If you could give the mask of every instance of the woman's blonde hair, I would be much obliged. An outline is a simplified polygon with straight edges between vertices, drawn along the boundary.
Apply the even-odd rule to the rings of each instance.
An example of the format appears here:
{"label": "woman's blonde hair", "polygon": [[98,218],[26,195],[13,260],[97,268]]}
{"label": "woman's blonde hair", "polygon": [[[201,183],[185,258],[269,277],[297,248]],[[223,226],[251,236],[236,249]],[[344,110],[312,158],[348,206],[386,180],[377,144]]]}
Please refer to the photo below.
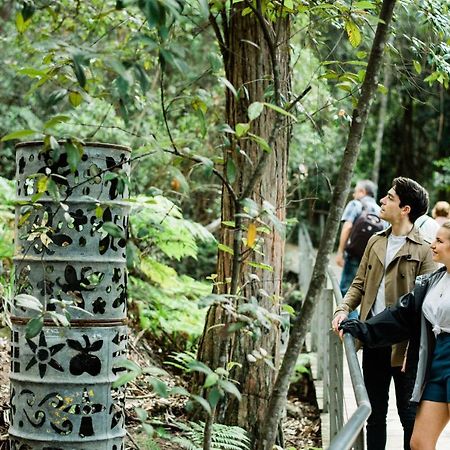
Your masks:
{"label": "woman's blonde hair", "polygon": [[449,220],[445,222],[441,225],[441,227],[446,228],[450,233],[450,220]]}

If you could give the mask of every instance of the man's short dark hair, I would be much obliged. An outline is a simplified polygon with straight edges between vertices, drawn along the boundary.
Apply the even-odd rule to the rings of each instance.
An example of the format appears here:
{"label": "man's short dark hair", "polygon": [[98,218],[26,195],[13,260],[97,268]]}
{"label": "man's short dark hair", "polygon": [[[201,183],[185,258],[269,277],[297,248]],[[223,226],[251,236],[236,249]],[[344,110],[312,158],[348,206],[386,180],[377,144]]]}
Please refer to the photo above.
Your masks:
{"label": "man's short dark hair", "polygon": [[417,220],[416,219],[424,214],[428,211],[429,201],[429,196],[427,191],[418,183],[410,178],[402,177],[398,177],[393,180],[392,186],[400,200],[399,206],[403,207],[407,205],[410,206],[409,220],[413,223]]}

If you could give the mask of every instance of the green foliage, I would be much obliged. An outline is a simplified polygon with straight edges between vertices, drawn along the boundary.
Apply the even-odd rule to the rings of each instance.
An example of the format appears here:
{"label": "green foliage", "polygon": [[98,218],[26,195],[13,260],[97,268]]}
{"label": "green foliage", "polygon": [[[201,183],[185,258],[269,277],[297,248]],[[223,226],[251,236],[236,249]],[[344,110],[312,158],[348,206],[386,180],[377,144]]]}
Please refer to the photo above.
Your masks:
{"label": "green foliage", "polygon": [[14,187],[14,183],[0,176],[0,260],[7,259],[10,264],[14,251],[13,239],[14,219],[14,214],[13,201],[15,194]]}
{"label": "green foliage", "polygon": [[296,383],[306,375],[312,377],[311,369],[310,360],[308,355],[304,355],[300,354],[298,358],[295,367],[294,372],[291,379],[291,383]]}
{"label": "green foliage", "polygon": [[[235,426],[230,426],[219,424],[214,424],[212,434],[212,445],[211,450],[250,450],[251,441],[246,431],[239,427]],[[201,423],[190,422],[186,424],[178,422],[178,425],[186,435],[186,438],[174,438],[173,442],[177,443],[187,450],[201,450],[203,447],[203,435],[204,423],[200,422]]]}
{"label": "green foliage", "polygon": [[137,197],[136,204],[131,214],[131,225],[133,234],[140,248],[145,248],[148,252],[156,248],[168,258],[179,260],[183,257],[189,256],[195,258],[198,250],[196,240],[208,241],[215,242],[214,237],[202,226],[192,221],[183,219],[180,209],[172,202],[168,199],[160,195],[151,198]]}
{"label": "green foliage", "polygon": [[434,162],[435,167],[440,171],[435,174],[435,179],[434,181],[436,185],[440,187],[440,189],[448,194],[450,191],[450,157],[447,157]]}
{"label": "green foliage", "polygon": [[202,333],[205,314],[205,310],[198,307],[198,300],[212,289],[209,284],[198,282],[186,276],[178,276],[173,269],[165,266],[166,272],[171,272],[170,276],[165,275],[166,284],[150,284],[134,277],[130,277],[129,290],[129,297],[136,305],[141,328],[149,331],[163,342],[169,343],[176,348],[182,350],[192,348]]}

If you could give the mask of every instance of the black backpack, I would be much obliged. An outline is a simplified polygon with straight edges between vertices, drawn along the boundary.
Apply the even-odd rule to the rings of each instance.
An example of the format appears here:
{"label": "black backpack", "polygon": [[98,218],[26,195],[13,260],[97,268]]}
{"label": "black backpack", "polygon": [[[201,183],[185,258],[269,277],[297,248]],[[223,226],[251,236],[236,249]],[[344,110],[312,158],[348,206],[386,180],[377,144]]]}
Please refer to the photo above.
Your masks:
{"label": "black backpack", "polygon": [[384,224],[377,214],[371,212],[367,209],[365,204],[361,201],[363,210],[353,224],[349,237],[346,244],[345,251],[351,256],[361,259],[363,255],[368,241],[371,236],[377,232],[383,230]]}

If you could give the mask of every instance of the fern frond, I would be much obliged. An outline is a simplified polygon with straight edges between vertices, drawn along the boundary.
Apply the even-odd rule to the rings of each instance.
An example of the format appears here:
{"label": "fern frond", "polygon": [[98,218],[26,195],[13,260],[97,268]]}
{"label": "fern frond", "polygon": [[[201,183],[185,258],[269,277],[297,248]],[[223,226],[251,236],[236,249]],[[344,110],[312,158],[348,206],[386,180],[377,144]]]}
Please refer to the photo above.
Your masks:
{"label": "fern frond", "polygon": [[[212,434],[212,450],[250,450],[251,440],[246,431],[239,427],[220,424],[214,424]],[[203,440],[204,423],[188,422],[190,423],[177,423],[180,429],[186,434],[186,438],[177,438],[174,440],[186,450],[202,450]]]}

